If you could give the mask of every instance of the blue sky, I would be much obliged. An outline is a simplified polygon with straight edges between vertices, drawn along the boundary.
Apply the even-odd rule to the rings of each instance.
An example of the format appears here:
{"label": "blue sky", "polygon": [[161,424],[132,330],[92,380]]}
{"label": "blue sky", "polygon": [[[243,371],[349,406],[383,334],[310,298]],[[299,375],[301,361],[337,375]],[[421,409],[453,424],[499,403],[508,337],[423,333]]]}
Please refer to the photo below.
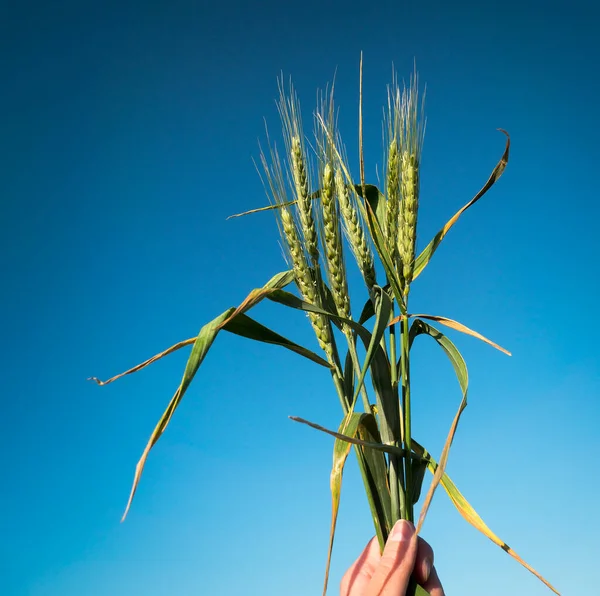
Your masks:
{"label": "blue sky", "polygon": [[[511,359],[470,338],[452,336],[465,355],[471,374],[470,404],[461,422],[447,470],[493,530],[566,594],[596,590],[598,475],[593,472],[600,443],[597,258],[599,90],[598,9],[592,2],[474,3],[308,2],[297,4],[232,2],[206,7],[200,2],[15,3],[2,9],[0,47],[2,130],[0,137],[0,237],[3,431],[1,437],[0,593],[10,596],[306,595],[319,593],[325,560],[330,508],[328,488],[332,440],[286,419],[292,413],[334,427],[342,418],[326,372],[294,355],[227,335],[219,338],[163,439],[152,453],[128,520],[120,524],[136,461],[179,380],[187,356],[181,353],[103,389],[85,381],[90,376],[109,377],[196,333],[200,326],[285,267],[271,215],[226,221],[226,216],[267,202],[253,164],[266,119],[277,130],[276,79],[281,71],[293,77],[309,122],[316,94],[335,74],[340,123],[352,159],[355,151],[359,51],[365,54],[365,148],[369,180],[381,166],[381,114],[393,62],[401,77],[410,75],[414,58],[427,89],[427,129],[423,164],[419,240],[421,247],[481,186],[504,149],[500,126],[512,133],[511,161],[501,181],[452,231],[412,291],[412,310],[452,316],[512,350]],[[422,532],[435,548],[439,572],[449,595],[550,594],[536,579],[463,521],[440,491]],[[414,354],[414,435],[437,454],[461,396],[444,357],[424,341]],[[332,590],[373,533],[367,505],[354,463],[346,471],[332,572]],[[255,316],[303,344],[316,345],[304,315],[262,304]]]}

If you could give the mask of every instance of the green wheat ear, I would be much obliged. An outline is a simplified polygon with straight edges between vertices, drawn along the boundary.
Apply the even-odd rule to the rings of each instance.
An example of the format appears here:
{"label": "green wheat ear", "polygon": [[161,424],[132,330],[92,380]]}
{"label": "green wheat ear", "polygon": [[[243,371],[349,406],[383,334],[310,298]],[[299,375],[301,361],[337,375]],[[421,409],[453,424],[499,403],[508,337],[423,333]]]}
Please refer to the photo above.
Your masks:
{"label": "green wheat ear", "polygon": [[373,252],[368,241],[363,222],[359,211],[356,205],[357,196],[352,186],[346,182],[342,171],[338,168],[335,173],[335,182],[341,215],[350,246],[367,287],[370,291],[377,283]]}
{"label": "green wheat ear", "polygon": [[419,200],[420,172],[420,166],[425,124],[423,116],[419,112],[418,80],[416,74],[411,79],[410,87],[403,90],[401,96],[398,88],[395,104],[396,116],[399,123],[399,132],[398,147],[399,159],[401,204],[400,202],[397,246],[402,268],[402,277],[404,281],[404,290],[407,294],[412,280],[414,269],[417,229],[417,220]]}

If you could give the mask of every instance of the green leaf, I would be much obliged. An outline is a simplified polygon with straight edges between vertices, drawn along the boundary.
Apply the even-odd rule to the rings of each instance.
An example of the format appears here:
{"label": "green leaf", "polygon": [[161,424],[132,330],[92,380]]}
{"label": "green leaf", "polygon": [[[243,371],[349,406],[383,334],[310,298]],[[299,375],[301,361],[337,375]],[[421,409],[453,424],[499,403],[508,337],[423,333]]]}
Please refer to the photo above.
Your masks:
{"label": "green leaf", "polygon": [[[379,343],[373,340],[373,335],[365,328],[354,321],[340,317],[333,313],[324,310],[302,300],[293,294],[282,290],[271,292],[268,299],[296,309],[323,315],[347,324],[362,340],[367,350],[367,357],[371,370],[371,376],[376,395],[377,404],[382,420],[382,435],[384,442],[394,442],[398,440],[394,435],[394,429],[399,429],[399,408],[397,396],[392,387],[389,362]],[[391,300],[386,292],[376,286],[375,293],[380,296],[381,323],[387,323],[383,316],[391,306]]]}
{"label": "green leaf", "polygon": [[486,194],[486,193],[502,175],[508,162],[510,145],[510,136],[504,129],[497,129],[505,134],[507,138],[505,150],[500,160],[494,169],[486,183],[473,199],[459,210],[445,225],[435,236],[418,257],[415,262],[415,267],[413,275],[413,280],[417,278],[430,261],[437,248],[445,236],[462,214]]}
{"label": "green leaf", "polygon": [[509,356],[512,356],[510,352],[477,332],[454,320],[449,318],[435,315],[420,314],[404,314],[397,317],[390,321],[389,325],[392,325],[406,317],[431,320],[442,324],[450,328],[479,339],[484,342]]}
{"label": "green leaf", "polygon": [[[319,295],[321,298],[321,304],[324,311],[332,313],[338,314],[337,308],[335,304],[331,290],[321,277],[315,275],[314,277],[318,279]],[[332,318],[331,320],[341,331],[343,326],[340,319],[336,318]]]}
{"label": "green leaf", "polygon": [[375,313],[372,299],[370,297],[366,302],[359,318],[358,323],[362,325],[372,317],[376,314]]}
{"label": "green leaf", "polygon": [[371,340],[371,332],[367,329],[355,321],[341,317],[333,312],[323,309],[303,300],[297,296],[289,292],[282,290],[276,290],[267,296],[269,300],[276,302],[288,307],[303,311],[316,313],[345,324],[349,326],[361,339],[367,348]]}
{"label": "green leaf", "polygon": [[[246,315],[239,315],[224,326],[223,330],[258,341],[279,345],[297,353],[320,365],[331,368],[330,364],[325,360],[313,352],[299,345],[272,331]],[[153,363],[180,349],[192,345],[196,342],[197,336],[179,342],[130,369],[103,381],[96,377],[91,377],[87,380],[95,381],[98,385],[103,386],[111,383],[122,377],[139,371]]]}
{"label": "green leaf", "polygon": [[354,185],[354,189],[358,195],[367,201],[374,213],[382,231],[385,229],[387,218],[387,203],[385,197],[378,188],[377,186],[369,184],[365,184],[365,196],[363,196],[362,185]]}
{"label": "green leaf", "polygon": [[244,314],[238,314],[235,318],[229,321],[223,328],[223,330],[253,340],[281,346],[294,352],[318,364],[327,368],[331,368],[330,364],[324,359],[313,352],[278,334],[255,320]]}
{"label": "green leaf", "polygon": [[[344,419],[336,433],[315,424],[296,417],[291,417],[291,419],[308,425],[335,437],[333,461],[330,483],[332,498],[332,513],[329,544],[323,594],[326,595],[331,557],[340,502],[343,471],[352,444],[358,447],[357,456],[363,458],[368,489],[367,494],[381,550],[384,545],[391,528],[391,507],[386,462],[383,451],[397,451],[397,449],[379,443],[380,439],[376,421],[372,414],[358,413],[350,413]],[[362,439],[357,439],[357,434]]]}
{"label": "green leaf", "polygon": [[381,339],[383,338],[392,310],[392,303],[388,294],[374,285],[376,321],[371,336],[361,371],[354,394],[351,410],[353,410],[360,391],[364,383],[364,379],[377,351],[381,349]]}
{"label": "green leaf", "polygon": [[[370,449],[383,452],[401,457],[404,457],[406,452],[403,448],[381,443],[365,441],[361,439],[357,439],[351,435],[333,431],[317,424],[296,416],[288,416],[292,420],[301,423],[330,435],[337,439],[350,444],[357,445]],[[358,412],[348,413],[348,418],[365,415],[366,414]]]}
{"label": "green leaf", "polygon": [[463,397],[466,398],[468,389],[468,370],[464,359],[452,341],[437,329],[431,325],[420,319],[416,319],[411,326],[409,333],[409,348],[412,347],[413,341],[418,335],[425,334],[433,338],[444,351],[451,363],[462,391]]}
{"label": "green leaf", "polygon": [[237,218],[256,213],[274,210],[279,209],[283,207],[291,206],[297,203],[296,199],[291,201],[276,203],[266,206],[259,208],[257,208],[240,213],[231,215],[226,218],[227,220]]}
{"label": "green leaf", "polygon": [[[388,445],[375,444],[371,441],[380,439],[376,421],[372,414],[350,413],[342,422],[337,433],[315,424],[296,417],[290,418],[332,435],[336,437],[330,483],[332,498],[332,514],[323,595],[327,592],[330,564],[339,509],[343,472],[350,449],[350,444],[360,445],[362,455],[365,461],[370,490],[368,494],[374,498],[370,503],[372,515],[382,552],[392,526],[390,494],[387,476],[386,462],[382,452],[395,453],[402,451],[397,448],[390,449]],[[406,592],[406,596],[428,596],[428,592],[412,580]],[[357,433],[363,440],[356,439]],[[419,464],[424,468],[425,462]]]}
{"label": "green leaf", "polygon": [[[436,489],[440,482],[443,475],[451,447],[461,415],[467,404],[468,380],[468,374],[466,364],[463,357],[453,343],[438,330],[423,321],[417,319],[412,326],[418,325],[417,329],[412,333],[413,339],[420,333],[424,333],[430,335],[442,348],[452,363],[453,367],[461,388],[463,396],[457,413],[454,418],[440,457],[440,462],[424,501],[417,526],[417,531],[419,531],[423,524]],[[409,332],[409,342],[410,340],[411,332]]]}
{"label": "green leaf", "polygon": [[[441,474],[440,482],[456,508],[464,519],[517,561],[553,591],[557,594],[560,593],[534,569],[521,558],[517,553],[495,534],[494,534],[479,515],[462,494],[447,474]],[[412,446],[416,453],[427,459],[427,467],[434,476],[438,474],[439,466],[426,449],[413,439]]]}
{"label": "green leaf", "polygon": [[[366,466],[367,477],[369,488],[369,502],[373,520],[380,545],[382,551],[393,524],[391,512],[390,490],[388,481],[387,464],[383,451],[371,448],[366,445],[360,447]],[[360,439],[367,443],[381,444],[381,438],[375,417],[370,414],[363,417],[358,429]]]}
{"label": "green leaf", "polygon": [[387,249],[386,244],[385,235],[379,219],[378,218],[377,210],[382,201],[380,199],[374,207],[367,196],[364,206],[360,203],[363,214],[367,221],[370,233],[376,249],[384,268],[389,283],[401,309],[405,308],[401,282],[393,262],[392,258]]}
{"label": "green leaf", "polygon": [[[331,524],[329,532],[329,546],[327,550],[327,564],[325,570],[325,579],[323,585],[323,595],[327,594],[327,586],[329,579],[329,571],[331,563],[331,554],[333,550],[333,544],[338,513],[340,506],[340,500],[342,492],[342,478],[347,459],[350,452],[350,443],[346,438],[355,438],[358,433],[361,425],[367,417],[371,416],[371,414],[361,414],[356,412],[345,417],[340,426],[337,435],[345,437],[345,440],[336,439],[333,448],[333,465],[331,469],[330,485],[331,491]],[[383,464],[385,468],[385,459]]]}
{"label": "green leaf", "polygon": [[183,375],[182,381],[153,431],[136,468],[133,484],[123,519],[124,520],[129,510],[142,474],[149,452],[163,434],[180,402],[219,332],[239,316],[243,314],[261,301],[271,293],[284,287],[293,281],[294,277],[293,271],[285,271],[276,275],[263,286],[252,291],[237,308],[230,308],[203,327],[196,338]]}
{"label": "green leaf", "polygon": [[[291,201],[274,203],[270,205],[259,208],[257,208],[240,213],[231,215],[226,218],[227,220],[237,218],[248,215],[261,212],[269,211],[286,207],[291,206],[297,203],[296,199]],[[308,197],[312,200],[320,198],[321,194],[320,188]]]}
{"label": "green leaf", "polygon": [[427,462],[421,459],[413,458],[411,459],[412,481],[413,485],[412,504],[415,505],[419,500],[421,494],[423,481],[427,467]]}
{"label": "green leaf", "polygon": [[345,398],[347,399],[354,394],[354,368],[351,354],[349,349],[345,359],[344,374],[343,379],[344,395],[349,397]]}
{"label": "green leaf", "polygon": [[417,584],[413,576],[411,576],[410,582],[407,588],[406,592],[406,596],[429,596],[429,593],[421,586]]}

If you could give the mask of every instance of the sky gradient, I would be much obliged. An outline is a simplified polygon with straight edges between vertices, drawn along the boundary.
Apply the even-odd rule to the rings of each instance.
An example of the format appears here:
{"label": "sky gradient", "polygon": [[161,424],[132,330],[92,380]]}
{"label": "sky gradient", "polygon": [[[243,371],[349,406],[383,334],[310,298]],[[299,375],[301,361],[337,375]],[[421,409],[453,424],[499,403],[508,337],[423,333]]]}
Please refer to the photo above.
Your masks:
{"label": "sky gradient", "polygon": [[[505,147],[499,126],[512,134],[511,159],[503,178],[453,229],[411,292],[412,310],[456,318],[513,351],[511,359],[469,337],[451,335],[465,356],[471,376],[470,397],[451,454],[447,472],[494,531],[565,594],[597,592],[599,479],[593,471],[600,445],[598,280],[597,186],[600,80],[597,28],[600,10],[593,2],[474,3],[412,2],[201,3],[203,2],[21,2],[0,8],[1,132],[0,137],[0,238],[3,431],[0,435],[0,594],[8,596],[169,596],[216,595],[305,596],[320,593],[329,528],[332,439],[287,419],[294,414],[336,428],[342,416],[327,372],[289,352],[230,336],[220,336],[162,439],[152,452],[129,517],[120,524],[137,459],[180,379],[187,354],[177,353],[146,370],[101,389],[85,379],[110,377],[185,338],[285,267],[274,219],[269,213],[226,222],[226,216],[267,203],[254,163],[266,120],[275,135],[279,125],[275,103],[278,75],[292,76],[309,126],[317,92],[335,77],[341,128],[355,172],[359,57],[364,52],[365,153],[368,181],[375,182],[382,161],[381,116],[393,63],[401,79],[409,77],[414,59],[427,92],[419,236],[421,247],[484,183]],[[436,496],[422,534],[434,547],[439,574],[449,596],[548,595],[549,590],[461,518],[441,490]],[[461,396],[444,356],[425,341],[414,350],[414,436],[437,456]],[[354,460],[346,470],[331,577],[331,595],[374,531]],[[317,349],[307,318],[270,303],[255,309],[256,318],[297,341]]]}

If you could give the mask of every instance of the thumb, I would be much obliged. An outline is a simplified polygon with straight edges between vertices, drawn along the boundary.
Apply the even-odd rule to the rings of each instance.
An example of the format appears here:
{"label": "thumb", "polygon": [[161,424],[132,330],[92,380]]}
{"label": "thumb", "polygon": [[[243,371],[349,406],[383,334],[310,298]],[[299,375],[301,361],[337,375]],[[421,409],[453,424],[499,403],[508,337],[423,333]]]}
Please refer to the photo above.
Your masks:
{"label": "thumb", "polygon": [[369,584],[365,596],[404,596],[415,564],[417,549],[417,537],[413,523],[400,519],[394,526],[387,540],[382,556]]}

